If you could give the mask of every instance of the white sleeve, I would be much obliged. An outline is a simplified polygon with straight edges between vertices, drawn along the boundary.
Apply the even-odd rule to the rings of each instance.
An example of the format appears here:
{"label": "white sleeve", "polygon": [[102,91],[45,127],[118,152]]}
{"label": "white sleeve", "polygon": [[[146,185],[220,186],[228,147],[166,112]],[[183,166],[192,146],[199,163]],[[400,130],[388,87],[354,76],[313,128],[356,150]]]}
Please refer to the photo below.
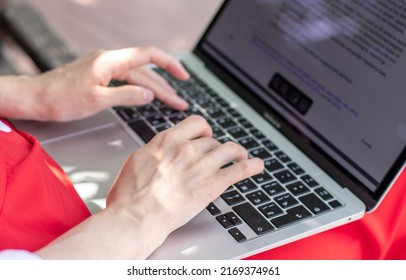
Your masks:
{"label": "white sleeve", "polygon": [[10,249],[6,250],[0,251],[0,260],[40,260],[41,258],[37,255],[28,251],[24,250],[19,250]]}

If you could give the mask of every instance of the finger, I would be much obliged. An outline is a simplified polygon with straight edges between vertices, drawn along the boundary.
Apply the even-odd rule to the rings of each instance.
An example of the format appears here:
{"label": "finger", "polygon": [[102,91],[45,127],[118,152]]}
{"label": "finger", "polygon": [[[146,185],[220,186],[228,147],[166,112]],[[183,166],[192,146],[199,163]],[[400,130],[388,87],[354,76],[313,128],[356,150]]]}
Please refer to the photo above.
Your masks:
{"label": "finger", "polygon": [[128,76],[124,79],[129,83],[136,84],[148,88],[153,91],[156,98],[175,109],[182,111],[188,109],[188,103],[176,94],[175,90],[166,82],[167,81],[153,71],[149,69],[140,68],[130,72]]}
{"label": "finger", "polygon": [[248,158],[248,154],[247,150],[240,145],[234,142],[229,142],[225,143],[216,149],[207,154],[207,155],[204,159],[205,162],[204,166],[209,166],[215,169],[219,169],[224,166],[231,162],[243,160]]}
{"label": "finger", "polygon": [[217,148],[221,145],[221,143],[211,137],[201,137],[203,138],[199,138],[192,141],[192,144],[196,150],[203,154],[209,153]]}
{"label": "finger", "polygon": [[139,67],[130,72],[128,77],[127,77],[126,81],[131,82],[135,81],[133,82],[136,84],[144,84],[149,87],[154,87],[154,86],[168,92],[170,94],[176,95],[176,92],[172,86],[170,86],[168,82],[160,75],[154,71],[148,68],[144,67]]}
{"label": "finger", "polygon": [[212,130],[210,126],[204,118],[200,116],[196,115],[192,115],[184,120],[173,127],[167,130],[167,132],[172,134],[176,137],[184,139],[195,139],[203,137],[212,137]]}
{"label": "finger", "polygon": [[262,159],[256,158],[247,159],[241,160],[232,165],[222,169],[217,170],[216,178],[217,177],[216,181],[223,185],[228,186],[232,185],[242,180],[260,173],[264,170],[264,163]]}
{"label": "finger", "polygon": [[[142,66],[152,63],[164,69],[177,78],[182,80],[186,80],[190,77],[188,73],[179,61],[170,55],[155,47],[144,47],[142,48],[129,48],[118,50],[105,52],[100,58],[103,63],[107,62],[107,65],[116,65],[118,69],[115,71],[118,75],[122,73],[121,66],[124,66],[128,70]],[[115,78],[120,78],[118,77],[112,77]]]}
{"label": "finger", "polygon": [[98,89],[100,93],[104,96],[104,107],[119,106],[139,106],[147,104],[151,102],[154,98],[154,93],[150,90],[143,87],[131,85],[123,85],[125,86],[111,87],[99,87]]}

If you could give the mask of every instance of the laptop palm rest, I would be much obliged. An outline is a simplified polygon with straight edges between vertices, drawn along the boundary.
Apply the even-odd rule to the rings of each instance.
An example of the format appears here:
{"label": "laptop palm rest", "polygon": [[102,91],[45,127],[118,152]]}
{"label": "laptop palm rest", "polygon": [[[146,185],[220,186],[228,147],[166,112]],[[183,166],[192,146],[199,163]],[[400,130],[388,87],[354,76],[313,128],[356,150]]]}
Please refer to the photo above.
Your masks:
{"label": "laptop palm rest", "polygon": [[105,207],[105,198],[117,174],[127,158],[132,153],[140,147],[135,142],[121,126],[116,123],[100,127],[80,133],[74,134],[49,141],[46,141],[43,147],[62,167],[69,176],[78,192],[89,208],[94,213]]}

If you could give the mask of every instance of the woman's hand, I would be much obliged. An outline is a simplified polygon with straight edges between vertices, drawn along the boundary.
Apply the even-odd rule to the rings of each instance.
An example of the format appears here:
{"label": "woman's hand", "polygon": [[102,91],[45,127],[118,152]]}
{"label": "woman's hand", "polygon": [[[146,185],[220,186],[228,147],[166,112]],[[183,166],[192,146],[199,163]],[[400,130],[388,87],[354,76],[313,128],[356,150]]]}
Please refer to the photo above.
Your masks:
{"label": "woman's hand", "polygon": [[[230,142],[222,144],[212,138],[212,131],[207,122],[200,116],[191,116],[176,126],[157,135],[152,140],[129,157],[120,172],[108,195],[106,209],[96,214],[37,252],[43,258],[109,258],[134,258],[143,259],[149,256],[166,238],[172,231],[185,224],[234,183],[261,172],[264,167],[262,160],[256,158],[248,159],[247,151],[240,145]],[[223,167],[231,162],[235,162],[231,166]]]}
{"label": "woman's hand", "polygon": [[[176,109],[181,110],[187,109],[188,104],[178,96],[165,80],[152,70],[144,66],[148,64],[154,64],[166,70],[175,77],[182,80],[188,79],[189,75],[178,60],[154,47],[145,47],[143,48],[132,48],[110,51],[99,51],[66,65],[33,78],[25,77],[13,78],[9,87],[5,78],[0,79],[0,84],[4,85],[0,96],[0,100],[5,100],[8,105],[2,112],[2,117],[48,121],[68,121],[86,117],[113,106],[131,106],[144,105],[156,98]],[[108,87],[112,79],[127,81],[128,85],[117,87]],[[21,82],[20,86],[16,86],[17,82]]]}
{"label": "woman's hand", "polygon": [[[243,147],[233,142],[222,144],[212,138],[212,129],[201,116],[191,116],[176,126],[159,134],[146,145],[130,156],[120,173],[107,198],[107,209],[111,208],[122,209],[136,224],[146,226],[151,229],[159,225],[159,229],[150,231],[150,235],[156,243],[150,247],[155,248],[166,238],[169,233],[188,222],[192,218],[223,193],[227,187],[241,180],[259,173],[263,170],[263,162],[259,158],[248,159],[248,153]],[[231,162],[235,162],[232,166],[221,168]]]}

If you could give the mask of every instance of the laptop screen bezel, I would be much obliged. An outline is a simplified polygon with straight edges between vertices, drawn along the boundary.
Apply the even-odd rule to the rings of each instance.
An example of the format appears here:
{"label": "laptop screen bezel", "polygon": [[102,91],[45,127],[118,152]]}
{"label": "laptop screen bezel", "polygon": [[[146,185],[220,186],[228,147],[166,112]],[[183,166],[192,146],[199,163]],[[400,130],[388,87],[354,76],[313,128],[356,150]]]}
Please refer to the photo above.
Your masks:
{"label": "laptop screen bezel", "polygon": [[265,104],[265,102],[258,97],[253,95],[248,87],[243,84],[236,79],[206,51],[203,46],[206,42],[207,36],[217,20],[229,2],[229,0],[225,0],[209,25],[194,48],[193,53],[198,56],[213,73],[221,77],[224,82],[253,108],[259,113],[264,116],[268,115],[279,122],[280,126],[274,126],[286,137],[332,177],[341,185],[347,187],[365,203],[367,211],[375,209],[392,184],[405,166],[406,152],[406,145],[386,174],[375,191],[372,191],[359,180],[351,174],[323,150],[313,141],[304,135],[275,110]]}

